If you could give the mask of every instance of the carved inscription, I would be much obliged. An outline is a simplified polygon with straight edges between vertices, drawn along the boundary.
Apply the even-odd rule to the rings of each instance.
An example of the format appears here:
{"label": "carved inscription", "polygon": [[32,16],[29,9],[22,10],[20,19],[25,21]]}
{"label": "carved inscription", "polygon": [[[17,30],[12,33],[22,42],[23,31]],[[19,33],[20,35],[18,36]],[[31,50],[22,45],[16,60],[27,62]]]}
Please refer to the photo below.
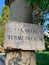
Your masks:
{"label": "carved inscription", "polygon": [[7,23],[6,23],[5,27],[6,25],[5,30],[5,41],[4,39],[5,43],[4,41],[5,44],[4,45],[5,49],[8,47],[21,49],[26,50],[42,50],[43,49],[44,51],[45,47],[44,42],[43,33],[42,26],[40,26],[33,24],[25,23],[14,21],[10,22],[10,21]]}

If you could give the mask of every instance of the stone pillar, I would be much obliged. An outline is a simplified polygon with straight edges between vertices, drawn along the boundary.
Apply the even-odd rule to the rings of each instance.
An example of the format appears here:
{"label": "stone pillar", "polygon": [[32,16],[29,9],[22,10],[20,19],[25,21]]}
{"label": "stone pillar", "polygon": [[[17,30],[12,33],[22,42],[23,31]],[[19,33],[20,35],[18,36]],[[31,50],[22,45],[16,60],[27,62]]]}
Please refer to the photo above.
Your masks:
{"label": "stone pillar", "polygon": [[[21,22],[32,23],[32,9],[30,5],[29,5],[27,0],[13,0],[15,1],[12,0],[13,1],[10,6],[10,20],[15,21]],[[11,1],[11,0],[10,0],[10,1]]]}
{"label": "stone pillar", "polygon": [[[14,21],[22,22],[27,23],[32,23],[32,9],[30,5],[28,4],[27,0],[9,0],[10,10],[10,20],[11,22]],[[35,51],[30,51],[28,50],[27,52],[27,49],[22,51],[23,50],[17,50],[17,49],[14,51],[10,51],[10,53],[7,49],[6,58],[6,65],[36,65],[36,62]]]}

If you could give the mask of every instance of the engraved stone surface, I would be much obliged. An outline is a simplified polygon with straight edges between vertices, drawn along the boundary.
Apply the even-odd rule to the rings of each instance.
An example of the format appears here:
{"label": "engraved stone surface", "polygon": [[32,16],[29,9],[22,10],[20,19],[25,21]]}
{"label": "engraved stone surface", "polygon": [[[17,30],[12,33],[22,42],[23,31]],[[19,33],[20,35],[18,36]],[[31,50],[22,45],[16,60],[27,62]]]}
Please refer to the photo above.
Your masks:
{"label": "engraved stone surface", "polygon": [[36,62],[35,53],[34,53],[30,51],[31,52],[27,51],[11,51],[13,52],[8,52],[6,58],[6,65],[36,65]]}
{"label": "engraved stone surface", "polygon": [[45,50],[44,40],[43,33],[42,26],[33,24],[26,23],[14,21],[10,22],[12,21],[8,21],[5,26],[5,36],[4,45],[4,49],[5,49],[9,48],[7,47],[12,48],[25,50]]}

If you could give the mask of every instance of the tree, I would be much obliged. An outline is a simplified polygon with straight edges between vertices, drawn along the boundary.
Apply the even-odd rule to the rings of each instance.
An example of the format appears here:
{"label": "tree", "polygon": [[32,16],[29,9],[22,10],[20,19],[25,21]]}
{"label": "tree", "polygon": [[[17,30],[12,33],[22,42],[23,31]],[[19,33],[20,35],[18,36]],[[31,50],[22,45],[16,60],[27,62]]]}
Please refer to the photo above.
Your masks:
{"label": "tree", "polygon": [[49,31],[49,24],[46,25],[48,26],[46,26]]}
{"label": "tree", "polygon": [[49,11],[49,0],[28,0],[31,5],[32,5],[33,11],[33,22],[37,24],[43,24],[44,23],[43,14],[48,13]]}
{"label": "tree", "polygon": [[46,50],[48,50],[49,52],[49,36],[48,38],[45,34],[44,36],[45,42]]}
{"label": "tree", "polygon": [[10,11],[9,6],[3,6],[2,13],[2,22],[0,23],[5,24],[3,23],[7,22],[8,18],[9,20]]}
{"label": "tree", "polygon": [[38,6],[42,11],[47,10],[49,11],[49,0],[28,0],[30,4],[31,4],[35,5],[34,4],[38,5]]}
{"label": "tree", "polygon": [[2,10],[2,15],[0,19],[0,47],[3,47],[4,42],[4,38],[5,26],[5,21],[6,23],[9,18],[10,10],[8,6],[4,6]]}

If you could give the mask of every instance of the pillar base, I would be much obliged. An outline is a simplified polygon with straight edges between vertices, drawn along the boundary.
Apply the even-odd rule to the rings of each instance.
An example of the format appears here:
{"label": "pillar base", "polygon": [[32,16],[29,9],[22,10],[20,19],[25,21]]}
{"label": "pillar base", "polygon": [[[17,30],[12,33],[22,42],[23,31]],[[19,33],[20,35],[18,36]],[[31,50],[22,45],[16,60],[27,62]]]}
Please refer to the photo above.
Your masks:
{"label": "pillar base", "polygon": [[11,52],[7,52],[6,59],[6,65],[36,65],[36,59],[35,52],[31,51],[9,51]]}

